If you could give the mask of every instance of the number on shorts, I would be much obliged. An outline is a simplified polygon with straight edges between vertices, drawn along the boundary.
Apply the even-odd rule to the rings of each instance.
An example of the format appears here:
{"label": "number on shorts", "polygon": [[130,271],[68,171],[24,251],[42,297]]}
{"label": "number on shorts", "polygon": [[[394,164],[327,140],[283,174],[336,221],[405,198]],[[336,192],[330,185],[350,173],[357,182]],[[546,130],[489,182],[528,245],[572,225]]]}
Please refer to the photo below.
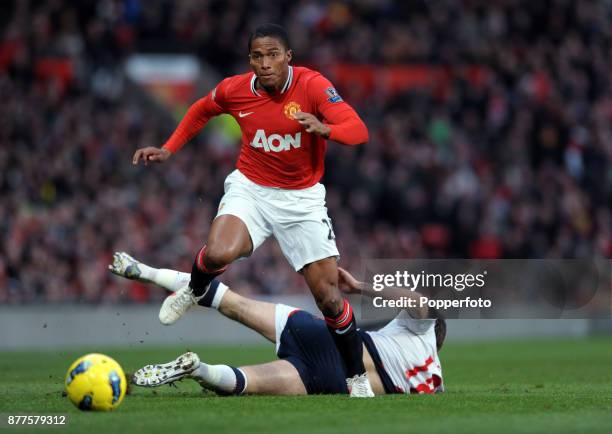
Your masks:
{"label": "number on shorts", "polygon": [[332,227],[331,221],[332,220],[328,218],[326,219],[322,219],[322,222],[328,227],[329,231],[328,236],[328,240],[334,240],[335,238],[335,234]]}

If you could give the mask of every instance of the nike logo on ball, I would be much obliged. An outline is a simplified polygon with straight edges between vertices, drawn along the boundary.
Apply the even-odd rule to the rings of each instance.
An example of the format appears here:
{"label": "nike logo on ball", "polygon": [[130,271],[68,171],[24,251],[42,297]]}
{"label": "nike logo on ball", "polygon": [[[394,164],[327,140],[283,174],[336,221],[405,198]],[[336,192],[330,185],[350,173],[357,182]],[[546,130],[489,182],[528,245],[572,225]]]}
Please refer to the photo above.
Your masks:
{"label": "nike logo on ball", "polygon": [[240,111],[239,113],[239,117],[241,118],[245,117],[254,113],[255,112],[248,112],[244,113]]}

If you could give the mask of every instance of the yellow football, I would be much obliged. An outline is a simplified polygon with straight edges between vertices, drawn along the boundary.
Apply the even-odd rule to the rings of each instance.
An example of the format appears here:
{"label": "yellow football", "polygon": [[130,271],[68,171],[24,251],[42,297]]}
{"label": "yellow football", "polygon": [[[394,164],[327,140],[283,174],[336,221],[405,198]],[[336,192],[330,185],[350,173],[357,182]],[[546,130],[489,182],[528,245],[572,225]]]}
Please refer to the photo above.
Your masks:
{"label": "yellow football", "polygon": [[106,411],[113,410],[119,406],[125,395],[127,387],[126,377],[122,368],[114,359],[102,354],[92,353],[79,358],[69,367],[65,380],[65,386],[68,397],[75,406],[81,410]]}

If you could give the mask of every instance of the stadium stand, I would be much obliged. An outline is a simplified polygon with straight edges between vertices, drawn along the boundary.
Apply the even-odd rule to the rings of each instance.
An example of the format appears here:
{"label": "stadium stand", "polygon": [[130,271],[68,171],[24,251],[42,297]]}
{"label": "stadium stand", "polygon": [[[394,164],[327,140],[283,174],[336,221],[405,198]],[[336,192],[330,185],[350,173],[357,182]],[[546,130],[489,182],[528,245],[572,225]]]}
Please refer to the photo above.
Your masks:
{"label": "stadium stand", "polygon": [[[264,21],[280,22],[290,29],[297,63],[312,66],[328,73],[346,99],[360,111],[370,129],[371,142],[357,150],[330,144],[325,182],[343,267],[359,270],[362,258],[389,257],[557,258],[612,257],[612,82],[612,3],[592,1],[436,1],[269,2],[234,0],[231,8],[221,8],[219,1],[108,0],[75,2],[52,0],[13,3],[0,11],[0,233],[0,303],[66,302],[149,302],[163,296],[141,285],[112,278],[105,268],[114,250],[123,249],[154,265],[190,270],[193,256],[204,240],[227,174],[232,168],[235,154],[209,152],[211,135],[204,133],[163,166],[132,167],[131,155],[138,146],[163,144],[175,121],[125,94],[125,79],[119,67],[134,52],[192,52],[223,75],[245,71],[247,30]],[[274,294],[306,291],[302,279],[289,268],[274,241],[269,241],[250,259],[232,266],[225,279],[246,292]],[[425,84],[390,89],[386,73],[405,66],[417,68],[429,78]],[[348,86],[348,80],[367,81],[367,73],[377,78],[372,88]],[[346,65],[362,67],[354,77],[342,78]]]}

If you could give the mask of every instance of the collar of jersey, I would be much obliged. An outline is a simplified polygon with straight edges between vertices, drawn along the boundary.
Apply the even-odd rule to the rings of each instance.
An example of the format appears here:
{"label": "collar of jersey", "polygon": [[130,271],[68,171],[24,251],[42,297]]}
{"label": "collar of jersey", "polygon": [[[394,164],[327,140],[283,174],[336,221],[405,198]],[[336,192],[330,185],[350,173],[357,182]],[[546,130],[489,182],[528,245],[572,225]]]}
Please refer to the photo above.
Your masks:
{"label": "collar of jersey", "polygon": [[[289,65],[289,70],[287,79],[280,93],[282,94],[286,92],[290,87],[292,83],[293,73],[293,67]],[[251,79],[250,85],[252,93],[258,96],[262,96],[261,95],[256,89],[256,83],[257,77],[254,73]]]}

